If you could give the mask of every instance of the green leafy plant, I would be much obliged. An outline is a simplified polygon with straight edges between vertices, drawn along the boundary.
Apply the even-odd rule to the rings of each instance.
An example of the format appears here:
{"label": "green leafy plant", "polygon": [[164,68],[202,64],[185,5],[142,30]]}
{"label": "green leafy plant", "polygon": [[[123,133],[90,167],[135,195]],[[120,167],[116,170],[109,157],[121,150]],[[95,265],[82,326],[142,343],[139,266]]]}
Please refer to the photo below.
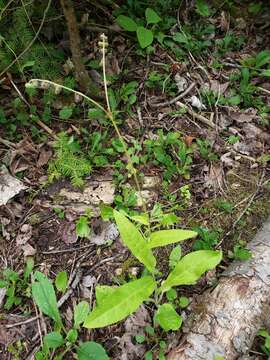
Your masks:
{"label": "green leafy plant", "polygon": [[71,182],[74,186],[80,187],[84,185],[83,177],[90,174],[92,168],[90,162],[85,158],[80,149],[79,143],[75,140],[73,136],[69,137],[66,133],[60,133],[54,145],[55,151],[55,159],[49,162],[48,172],[49,176],[48,180],[51,182],[63,176],[70,178]]}
{"label": "green leafy plant", "polygon": [[117,322],[123,319],[136,310],[145,301],[149,300],[150,296],[155,292],[154,299],[157,306],[157,311],[162,314],[168,307],[169,315],[177,317],[174,327],[177,328],[176,324],[180,325],[178,316],[167,306],[160,308],[160,302],[164,293],[176,286],[194,284],[204,272],[215,267],[221,260],[222,256],[221,252],[204,250],[191,253],[185,256],[178,262],[165,280],[160,284],[156,277],[159,273],[156,267],[157,261],[152,251],[156,247],[164,246],[195,237],[196,233],[192,231],[184,230],[162,230],[150,233],[146,238],[140,231],[124,214],[114,210],[114,217],[123,242],[128,248],[136,259],[140,261],[145,267],[149,274],[118,287],[100,286],[96,286],[96,294],[97,306],[87,317],[83,325],[88,328],[97,328],[106,326]]}
{"label": "green leafy plant", "polygon": [[[116,22],[125,30],[129,32],[136,32],[138,42],[141,48],[144,49],[152,44],[155,35],[154,26],[162,20],[156,12],[150,8],[146,8],[145,13],[144,26],[139,24],[129,17],[124,15],[120,15],[116,18]],[[146,26],[152,25],[150,29]]]}
{"label": "green leafy plant", "polygon": [[153,161],[154,164],[162,165],[165,171],[163,172],[164,179],[168,180],[169,179],[177,174],[181,174],[184,178],[188,179],[190,176],[189,170],[193,160],[191,155],[193,152],[193,148],[187,147],[184,141],[180,139],[180,134],[176,132],[169,132],[168,134],[164,134],[162,130],[158,130],[157,134],[158,138],[154,140],[146,140],[144,143],[146,147],[146,154],[144,158],[145,161]]}
{"label": "green leafy plant", "polygon": [[264,338],[264,344],[262,345],[261,346],[262,351],[268,356],[270,356],[270,336],[267,330],[263,329],[262,329],[258,332],[258,336],[259,336],[263,338]]}
{"label": "green leafy plant", "polygon": [[215,206],[220,210],[224,212],[229,214],[232,213],[234,206],[233,204],[228,201],[221,199],[217,201],[216,200]]}
{"label": "green leafy plant", "polygon": [[211,143],[207,139],[205,140],[197,139],[196,143],[197,143],[200,154],[203,159],[211,161],[214,161],[218,159],[217,155],[213,152],[212,153],[212,148]]}
{"label": "green leafy plant", "polygon": [[204,17],[209,17],[210,15],[210,9],[207,3],[203,0],[197,0],[196,3],[196,12],[200,15]]}
{"label": "green leafy plant", "polygon": [[244,261],[250,259],[252,256],[252,254],[250,250],[246,248],[246,244],[245,241],[241,240],[235,245],[234,244],[233,250],[228,252],[228,257],[234,259]]}
{"label": "green leafy plant", "polygon": [[[95,342],[91,341],[81,343],[78,339],[78,332],[82,324],[85,320],[89,312],[89,305],[86,301],[82,301],[73,307],[73,323],[72,328],[66,329],[63,323],[60,312],[57,305],[57,299],[53,285],[46,276],[39,272],[35,272],[33,278],[34,280],[32,284],[32,297],[42,313],[54,321],[54,331],[51,332],[44,336],[42,349],[35,354],[35,360],[45,360],[54,355],[58,359],[62,359],[64,355],[68,353],[73,354],[76,352],[78,360],[95,359],[108,360],[109,358],[101,345]],[[66,276],[63,276],[64,273],[59,273],[55,281],[57,288],[61,287],[61,292],[65,286],[66,288]]]}
{"label": "green leafy plant", "polygon": [[203,249],[208,250],[213,249],[214,246],[219,242],[220,234],[220,230],[210,230],[206,228],[202,227],[195,227],[194,229],[198,234],[198,239],[196,239],[193,246],[194,250],[199,250]]}
{"label": "green leafy plant", "polygon": [[20,305],[24,297],[30,297],[30,289],[29,278],[34,266],[34,262],[32,258],[28,258],[26,261],[26,265],[22,277],[16,272],[8,268],[2,271],[2,278],[0,281],[0,288],[6,288],[6,300],[4,305],[4,309],[9,310],[14,306]]}

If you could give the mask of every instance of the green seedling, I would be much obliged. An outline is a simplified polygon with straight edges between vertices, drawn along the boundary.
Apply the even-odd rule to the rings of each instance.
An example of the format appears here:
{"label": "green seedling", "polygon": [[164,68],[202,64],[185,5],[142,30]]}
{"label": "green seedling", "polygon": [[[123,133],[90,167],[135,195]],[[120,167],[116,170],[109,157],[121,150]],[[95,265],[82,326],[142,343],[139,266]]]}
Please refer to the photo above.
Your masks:
{"label": "green seedling", "polygon": [[141,48],[144,49],[151,45],[154,39],[158,34],[156,30],[156,25],[163,20],[159,16],[152,8],[147,8],[145,11],[145,19],[141,19],[142,25],[136,22],[130,17],[124,15],[120,15],[116,18],[116,22],[125,30],[132,33],[135,32],[137,37],[138,42]]}
{"label": "green seedling", "polygon": [[221,199],[221,200],[216,201],[216,202],[215,206],[220,210],[224,212],[229,214],[232,213],[233,209],[234,209],[234,205],[231,203],[227,201]]}
{"label": "green seedling", "polygon": [[208,141],[210,140],[205,140],[197,139],[196,143],[197,143],[199,151],[201,156],[204,160],[215,161],[219,158],[217,156],[216,154],[212,152],[212,147],[210,142]]}
{"label": "green seedling", "polygon": [[208,250],[213,249],[215,245],[217,245],[219,241],[221,232],[220,230],[209,230],[206,228],[201,227],[197,227],[193,229],[198,233],[198,239],[196,239],[193,246],[194,250],[202,250],[200,249]]}
{"label": "green seedling", "polygon": [[245,241],[240,240],[233,248],[233,251],[228,251],[228,257],[232,259],[244,261],[250,259],[252,256],[252,254],[250,250],[246,248],[246,244]]}
{"label": "green seedling", "polygon": [[6,292],[5,296],[6,298],[4,306],[4,309],[9,310],[14,306],[20,305],[24,297],[30,297],[30,287],[29,283],[30,275],[32,271],[34,266],[34,262],[32,258],[28,258],[26,264],[22,277],[18,273],[8,268],[2,271],[2,280],[0,280],[0,288],[6,288]]}

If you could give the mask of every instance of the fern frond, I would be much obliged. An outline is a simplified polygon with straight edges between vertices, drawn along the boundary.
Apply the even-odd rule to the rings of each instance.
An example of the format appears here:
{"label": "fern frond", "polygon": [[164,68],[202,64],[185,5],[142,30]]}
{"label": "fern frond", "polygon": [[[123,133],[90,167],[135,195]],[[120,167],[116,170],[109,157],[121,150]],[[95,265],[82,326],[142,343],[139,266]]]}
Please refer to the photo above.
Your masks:
{"label": "fern frond", "polygon": [[74,140],[68,137],[65,133],[60,133],[58,139],[55,144],[55,152],[56,158],[49,163],[48,173],[50,182],[61,177],[66,177],[70,179],[72,184],[77,187],[82,187],[84,183],[83,177],[90,174],[92,168],[90,163],[83,155],[78,149],[76,143],[74,148]]}

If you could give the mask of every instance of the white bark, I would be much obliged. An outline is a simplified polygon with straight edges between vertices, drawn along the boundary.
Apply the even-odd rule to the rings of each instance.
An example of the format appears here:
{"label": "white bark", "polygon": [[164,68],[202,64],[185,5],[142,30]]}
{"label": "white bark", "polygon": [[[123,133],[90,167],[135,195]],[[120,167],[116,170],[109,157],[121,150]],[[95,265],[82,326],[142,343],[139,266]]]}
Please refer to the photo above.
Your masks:
{"label": "white bark", "polygon": [[234,261],[224,273],[219,283],[215,288],[204,293],[194,307],[190,329],[180,346],[173,350],[166,359],[171,360],[214,360],[217,355],[222,356],[227,360],[237,359],[242,355],[247,354],[253,342],[255,336],[270,313],[270,218],[261,230],[249,244],[248,247],[252,252],[252,259],[240,262]]}

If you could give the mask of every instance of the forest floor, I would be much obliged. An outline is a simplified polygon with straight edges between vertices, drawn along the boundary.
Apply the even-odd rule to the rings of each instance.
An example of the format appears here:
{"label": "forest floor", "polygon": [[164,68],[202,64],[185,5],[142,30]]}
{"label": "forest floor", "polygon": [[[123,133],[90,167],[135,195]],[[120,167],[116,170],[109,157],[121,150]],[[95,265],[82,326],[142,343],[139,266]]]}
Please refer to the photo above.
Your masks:
{"label": "forest floor", "polygon": [[[204,249],[223,249],[223,260],[216,272],[206,273],[196,285],[177,288],[177,298],[188,299],[189,306],[177,308],[183,319],[189,315],[197,295],[216,282],[220,273],[233,260],[245,261],[252,255],[245,247],[270,213],[270,135],[270,84],[269,80],[270,48],[270,13],[267,9],[236,5],[234,10],[223,7],[202,16],[203,9],[176,9],[160,22],[153,43],[146,49],[142,49],[132,32],[126,32],[115,23],[115,18],[121,13],[128,16],[135,11],[127,5],[119,9],[105,21],[108,9],[95,8],[95,25],[87,23],[81,32],[83,52],[89,72],[100,89],[100,95],[104,96],[98,44],[101,29],[107,34],[109,43],[106,62],[111,101],[117,112],[117,122],[128,148],[129,155],[137,172],[146,208],[154,228],[183,228],[198,231],[198,238],[183,242],[182,253]],[[25,76],[10,72],[1,83],[0,116],[0,136],[1,181],[7,173],[4,186],[9,189],[8,202],[1,195],[0,269],[12,269],[18,275],[13,276],[2,274],[3,286],[0,290],[1,325],[0,332],[0,359],[30,359],[41,345],[42,336],[53,329],[48,317],[40,314],[29,292],[30,279],[23,281],[26,259],[33,258],[35,269],[41,271],[53,281],[59,272],[66,272],[68,278],[67,291],[57,291],[57,299],[62,299],[61,314],[68,328],[72,323],[72,309],[75,303],[86,300],[95,306],[95,285],[120,285],[142,273],[143,267],[120,241],[111,216],[111,207],[126,211],[131,217],[145,213],[140,196],[126,165],[126,156],[122,145],[109,120],[96,113],[82,98],[67,91],[56,94],[50,89],[26,90],[25,83],[32,78],[30,70]],[[181,338],[182,332],[165,331],[153,325],[154,305],[148,303],[126,320],[104,328],[91,330],[83,328],[79,334],[80,340],[92,340],[101,344],[112,359],[161,359]],[[73,88],[74,81],[64,37],[55,41],[55,46],[65,46],[66,58],[55,81]],[[168,260],[173,245],[157,250],[158,268],[168,274]],[[267,349],[261,350],[262,338],[258,339],[250,354],[256,353],[259,359],[267,358]],[[137,8],[137,18],[143,19],[144,7]],[[70,351],[63,358],[75,358]]]}

